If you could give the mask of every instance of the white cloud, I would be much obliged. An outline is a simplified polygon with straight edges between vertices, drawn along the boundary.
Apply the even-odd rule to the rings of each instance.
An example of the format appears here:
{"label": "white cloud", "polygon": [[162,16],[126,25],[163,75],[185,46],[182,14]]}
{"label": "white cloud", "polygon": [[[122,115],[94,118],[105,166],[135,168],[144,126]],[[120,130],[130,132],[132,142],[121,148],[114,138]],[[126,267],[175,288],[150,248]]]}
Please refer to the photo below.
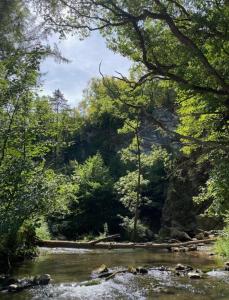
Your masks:
{"label": "white cloud", "polygon": [[41,72],[45,74],[42,76],[43,86],[42,94],[52,94],[53,91],[58,88],[63,92],[65,96],[74,107],[82,98],[82,92],[86,87],[89,80],[93,77],[99,77],[99,64],[102,60],[102,69],[104,74],[111,75],[118,71],[125,75],[127,74],[130,66],[130,61],[119,55],[114,53],[106,47],[105,42],[98,33],[93,33],[90,37],[82,41],[81,41],[75,36],[69,36],[66,40],[58,41],[57,36],[53,36],[50,40],[50,43],[57,43],[59,48],[64,56],[72,62],[68,64],[63,63],[59,64],[52,58],[48,58],[41,64]]}

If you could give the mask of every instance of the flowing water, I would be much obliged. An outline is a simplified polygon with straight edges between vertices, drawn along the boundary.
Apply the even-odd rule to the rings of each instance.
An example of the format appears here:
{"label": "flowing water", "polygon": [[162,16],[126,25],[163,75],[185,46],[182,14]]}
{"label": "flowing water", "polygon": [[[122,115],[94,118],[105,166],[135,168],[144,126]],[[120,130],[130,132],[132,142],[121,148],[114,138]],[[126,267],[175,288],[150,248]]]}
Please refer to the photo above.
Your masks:
{"label": "flowing water", "polygon": [[[0,300],[45,300],[50,299],[59,300],[88,299],[92,300],[115,299],[148,299],[171,300],[185,300],[190,299],[194,300],[229,299],[229,272],[219,270],[222,266],[222,262],[215,261],[214,257],[199,252],[185,253],[176,253],[158,252],[146,250],[94,250],[42,249],[39,257],[32,261],[28,261],[24,263],[14,271],[14,277],[21,278],[46,273],[50,274],[53,280],[52,283],[46,286],[32,288],[16,294],[0,293]],[[102,280],[100,284],[88,286],[85,282],[90,280],[92,270],[98,268],[101,264],[105,264],[110,268],[114,270],[120,268],[130,266],[145,266],[152,268],[147,275],[134,275],[129,273],[116,275],[114,278],[107,281]],[[173,267],[178,263],[187,264],[200,269],[206,272],[203,279],[190,279],[186,277],[180,277],[169,271],[160,271],[156,269],[159,266]]]}

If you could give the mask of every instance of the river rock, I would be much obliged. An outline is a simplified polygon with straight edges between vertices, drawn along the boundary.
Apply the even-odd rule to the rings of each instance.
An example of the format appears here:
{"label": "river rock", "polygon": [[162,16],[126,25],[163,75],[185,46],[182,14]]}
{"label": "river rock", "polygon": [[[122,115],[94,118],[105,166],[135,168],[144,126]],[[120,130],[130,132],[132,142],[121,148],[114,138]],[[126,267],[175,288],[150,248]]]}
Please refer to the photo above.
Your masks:
{"label": "river rock", "polygon": [[17,284],[12,284],[8,286],[8,292],[15,292],[19,291],[19,288]]}
{"label": "river rock", "polygon": [[171,247],[170,251],[173,252],[179,252],[179,247]]}
{"label": "river rock", "polygon": [[129,267],[128,270],[129,272],[135,275],[137,274],[137,269],[133,267]]}
{"label": "river rock", "polygon": [[173,294],[173,291],[169,290],[167,287],[155,285],[153,288],[153,292],[156,293],[169,294]]}
{"label": "river rock", "polygon": [[148,272],[148,270],[146,268],[142,267],[137,267],[136,269],[137,273],[142,274],[147,274]]}
{"label": "river rock", "polygon": [[188,272],[186,271],[191,271],[194,269],[190,266],[181,264],[177,264],[175,268],[176,271],[181,271]]}
{"label": "river rock", "polygon": [[106,265],[104,264],[103,263],[100,267],[93,271],[94,274],[99,274],[97,275],[104,273],[105,273],[109,271]]}
{"label": "river rock", "polygon": [[171,270],[169,268],[164,266],[161,266],[157,268],[158,271],[162,271],[162,272]]}
{"label": "river rock", "polygon": [[225,271],[229,271],[229,261],[227,261],[226,263],[225,261],[224,268]]}
{"label": "river rock", "polygon": [[198,270],[194,270],[196,271],[187,272],[189,273],[187,274],[190,279],[201,279],[202,277],[202,272]]}
{"label": "river rock", "polygon": [[17,284],[18,283],[18,279],[11,277],[7,276],[6,275],[4,279],[4,277],[2,278],[3,282],[1,283],[5,286],[8,286],[12,284]]}
{"label": "river rock", "polygon": [[197,251],[197,246],[195,245],[190,246],[188,247],[188,251]]}
{"label": "river rock", "polygon": [[33,284],[38,285],[45,285],[49,284],[51,280],[51,276],[48,274],[42,274],[44,275],[39,275],[34,277],[33,282]]}

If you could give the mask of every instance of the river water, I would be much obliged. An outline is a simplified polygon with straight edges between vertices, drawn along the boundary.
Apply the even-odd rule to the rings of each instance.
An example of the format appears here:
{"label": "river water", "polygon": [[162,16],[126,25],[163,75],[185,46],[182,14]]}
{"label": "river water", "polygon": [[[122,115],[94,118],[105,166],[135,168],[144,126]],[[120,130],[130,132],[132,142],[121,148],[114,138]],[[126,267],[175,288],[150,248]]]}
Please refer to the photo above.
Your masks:
{"label": "river water", "polygon": [[[229,299],[229,272],[219,270],[222,266],[222,262],[216,261],[214,257],[199,252],[177,253],[158,252],[147,250],[95,250],[41,249],[41,253],[39,257],[32,261],[25,262],[14,271],[14,277],[21,278],[46,273],[50,274],[53,280],[52,283],[47,286],[32,288],[16,294],[0,293],[0,300],[43,300],[50,299],[59,300],[88,299],[92,300],[115,299],[136,299],[185,300],[190,299],[194,300]],[[91,275],[91,271],[99,267],[101,264],[105,264],[113,270],[129,266],[146,266],[152,268],[147,275],[134,275],[129,273],[116,275],[114,278],[107,281],[102,280],[100,284],[88,286],[85,282],[89,280]],[[203,279],[190,279],[186,277],[180,277],[169,271],[160,271],[156,269],[159,266],[174,267],[177,263],[181,263],[190,265],[195,268],[199,268],[206,272]]]}

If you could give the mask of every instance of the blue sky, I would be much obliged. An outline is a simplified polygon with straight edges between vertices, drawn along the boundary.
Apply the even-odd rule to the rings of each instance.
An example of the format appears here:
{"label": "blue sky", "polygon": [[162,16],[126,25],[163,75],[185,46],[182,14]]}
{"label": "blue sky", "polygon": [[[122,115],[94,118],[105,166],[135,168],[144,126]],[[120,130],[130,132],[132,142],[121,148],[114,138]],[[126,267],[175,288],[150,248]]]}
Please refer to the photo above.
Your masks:
{"label": "blue sky", "polygon": [[90,37],[82,41],[79,40],[77,36],[68,36],[67,39],[59,41],[57,37],[53,36],[50,40],[51,44],[56,43],[61,52],[67,59],[71,60],[70,64],[58,63],[52,58],[48,58],[42,63],[41,67],[42,77],[41,76],[42,86],[41,94],[48,95],[52,95],[53,91],[58,88],[64,93],[66,99],[68,99],[71,106],[76,106],[82,99],[82,91],[86,88],[89,81],[92,77],[99,77],[99,64],[102,60],[102,72],[107,75],[115,74],[115,71],[121,72],[123,75],[127,75],[130,65],[130,61],[118,54],[116,54],[107,48],[104,40],[98,33],[94,32]]}

